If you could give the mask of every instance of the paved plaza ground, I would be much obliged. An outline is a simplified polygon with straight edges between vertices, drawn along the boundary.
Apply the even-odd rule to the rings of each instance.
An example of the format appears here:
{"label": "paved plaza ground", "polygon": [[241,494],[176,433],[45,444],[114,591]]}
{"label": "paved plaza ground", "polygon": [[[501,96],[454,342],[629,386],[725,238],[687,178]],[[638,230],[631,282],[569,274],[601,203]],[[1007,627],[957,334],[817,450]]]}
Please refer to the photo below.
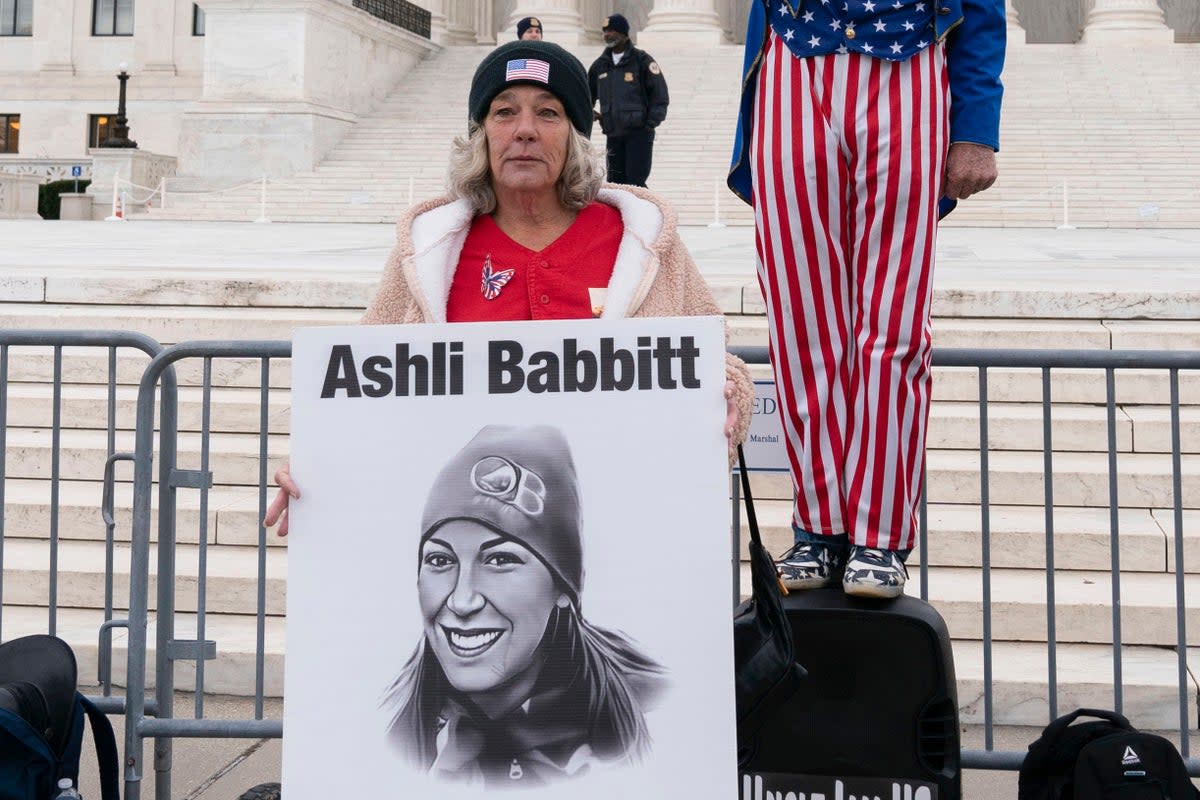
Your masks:
{"label": "paved plaza ground", "polygon": [[[942,306],[935,306],[935,314],[957,313],[945,305],[960,299],[964,305],[987,293],[994,299],[983,307],[988,316],[1014,317],[1032,313],[1070,317],[1098,317],[1115,304],[1135,309],[1139,318],[1200,319],[1200,229],[1060,229],[966,228],[947,226],[940,233],[935,284]],[[94,223],[0,221],[0,297],[15,280],[46,274],[111,273],[114,277],[136,274],[196,274],[199,270],[212,277],[253,277],[257,280],[360,276],[367,280],[379,272],[394,241],[394,226],[373,224],[157,222]],[[680,232],[704,274],[715,280],[754,281],[754,236],[752,227],[682,227]],[[1037,301],[1041,309],[1022,305]]]}

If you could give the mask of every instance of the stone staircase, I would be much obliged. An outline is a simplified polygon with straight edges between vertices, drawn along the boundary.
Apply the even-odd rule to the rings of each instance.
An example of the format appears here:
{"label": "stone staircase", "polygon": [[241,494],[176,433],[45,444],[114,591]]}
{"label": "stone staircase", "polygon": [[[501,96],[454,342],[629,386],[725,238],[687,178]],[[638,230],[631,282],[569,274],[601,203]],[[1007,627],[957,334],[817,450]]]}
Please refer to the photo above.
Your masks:
{"label": "stone staircase", "polygon": [[[259,363],[246,358],[213,361],[210,466],[215,480],[202,518],[199,492],[180,489],[177,518],[177,625],[183,636],[196,628],[201,526],[207,543],[207,637],[217,641],[218,657],[204,668],[208,690],[242,695],[254,691],[260,460]],[[1046,721],[1046,601],[1040,372],[995,369],[989,373],[989,424],[992,624],[996,721],[1039,726]],[[1143,727],[1168,728],[1177,724],[1173,526],[1166,378],[1147,371],[1118,372],[1116,386],[1125,711]],[[1062,369],[1052,380],[1059,707],[1112,704],[1109,521],[1103,372]],[[285,339],[297,327],[355,322],[371,284],[358,275],[309,276],[305,292],[315,300],[278,307],[228,305],[202,269],[183,276],[110,269],[103,293],[80,293],[72,302],[43,302],[0,294],[0,327],[134,329],[166,343],[194,339]],[[929,525],[928,594],[953,632],[963,721],[982,721],[983,657],[978,377],[974,369],[938,369],[930,425],[928,472]],[[82,675],[94,674],[102,592],[104,526],[99,515],[108,412],[106,353],[69,347],[64,353],[57,524],[59,533],[58,631],[79,648]],[[5,455],[3,636],[46,630],[47,614],[52,445],[49,353],[12,346],[8,354]],[[1115,305],[1096,319],[1055,318],[1063,303],[1031,287],[1019,301],[1032,310],[1030,319],[992,319],[986,300],[965,314],[935,318],[938,347],[1044,347],[1200,349],[1200,322],[1187,319],[1159,322],[1130,319],[1137,311]],[[1200,621],[1200,374],[1183,373],[1181,377],[1186,614],[1189,631]],[[269,694],[282,692],[286,543],[268,534],[266,550],[266,686]],[[179,366],[180,467],[199,468],[201,455],[202,364],[191,360]],[[764,344],[765,329],[752,281],[731,278],[720,294],[734,343]],[[763,473],[754,477],[766,543],[775,552],[789,546],[787,476]],[[270,465],[287,453],[289,373],[285,362],[272,365],[265,442]],[[132,450],[136,385],[146,358],[121,357],[115,392],[116,450]],[[118,466],[115,596],[120,607],[127,600],[132,468]],[[265,276],[260,285],[248,277],[238,291],[267,298],[274,284]],[[124,635],[117,632],[115,665],[118,682],[124,673]],[[957,307],[953,292],[935,289],[935,309]],[[195,667],[178,661],[177,686],[189,687]],[[1189,708],[1196,708],[1196,683],[1188,679]],[[920,591],[919,570],[914,556],[912,592]],[[140,306],[118,302],[136,296]]]}
{"label": "stone staircase", "polygon": [[[1200,73],[1200,45],[1180,45],[1151,51],[1064,45],[1011,45],[1005,72],[1006,91],[998,183],[987,193],[960,205],[949,225],[1055,226],[1062,224],[1065,183],[1071,224],[1096,227],[1196,227],[1200,223],[1200,163],[1179,143],[1200,140],[1200,120],[1190,76]],[[488,47],[451,46],[419,66],[377,110],[363,119],[313,172],[268,181],[265,214],[275,221],[392,222],[408,204],[442,193],[450,140],[465,132],[466,102],[471,74]],[[752,211],[724,188],[738,104],[741,47],[729,45],[710,48],[665,48],[653,50],[668,77],[672,100],[670,112],[657,137],[650,186],[676,206],[682,224],[707,225],[718,215],[728,225],[752,225]],[[169,185],[168,208],[149,212],[153,218],[251,220],[260,216],[259,184],[208,194],[189,193],[194,184],[178,180]],[[575,47],[574,51],[587,66],[600,51],[595,47]],[[593,141],[601,149],[605,140],[597,125]]]}

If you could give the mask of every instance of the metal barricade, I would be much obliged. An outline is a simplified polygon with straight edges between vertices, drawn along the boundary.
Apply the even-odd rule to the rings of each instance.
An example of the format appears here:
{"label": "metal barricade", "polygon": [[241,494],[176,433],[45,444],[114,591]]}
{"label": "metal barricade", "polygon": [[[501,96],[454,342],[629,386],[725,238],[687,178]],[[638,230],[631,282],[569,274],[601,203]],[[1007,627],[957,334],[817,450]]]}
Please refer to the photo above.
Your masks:
{"label": "metal barricade", "polygon": [[[155,795],[160,800],[170,800],[172,741],[174,737],[235,738],[281,737],[282,721],[263,719],[265,656],[266,562],[267,533],[260,523],[265,513],[268,478],[268,410],[271,359],[290,357],[291,342],[183,342],[160,351],[143,373],[138,396],[134,480],[134,519],[129,611],[130,627],[124,773],[126,800],[139,800],[144,769],[144,738],[154,738]],[[202,718],[205,687],[205,662],[217,656],[217,643],[206,638],[206,573],[208,494],[213,485],[209,447],[213,359],[255,359],[260,362],[258,482],[258,561],[254,720],[214,720]],[[155,385],[171,373],[173,365],[186,358],[203,358],[200,458],[199,469],[178,469],[176,449],[159,451],[159,510],[155,658],[155,702],[146,701],[147,638],[150,549],[150,504],[155,456],[153,434]],[[176,492],[181,487],[200,491],[196,637],[189,639],[176,638],[175,549],[177,543],[175,514]],[[184,660],[196,662],[194,718],[174,719],[174,662]],[[149,718],[148,708],[156,708],[155,718]],[[165,428],[168,409],[162,409]],[[171,425],[177,422],[171,409]]]}
{"label": "metal barricade", "polygon": [[[988,371],[1025,368],[1040,371],[1041,387],[1043,476],[1054,477],[1051,376],[1055,369],[1087,369],[1103,371],[1105,382],[1104,402],[1106,423],[1110,566],[1111,576],[1121,576],[1117,426],[1116,374],[1118,370],[1156,370],[1167,374],[1170,416],[1173,537],[1171,543],[1174,565],[1179,746],[1192,776],[1200,776],[1200,758],[1190,756],[1190,731],[1192,727],[1189,710],[1184,562],[1181,425],[1180,420],[1180,371],[1200,369],[1200,353],[1182,351],[961,349],[934,349],[933,366],[967,368],[977,370],[979,427],[983,644],[984,750],[964,750],[961,765],[968,769],[1019,770],[1025,752],[994,750],[994,703],[991,574],[991,531],[989,483]],[[1054,481],[1044,479],[1046,624],[1047,628],[1048,721],[1059,716],[1055,590]],[[1121,580],[1111,579],[1111,610],[1113,694],[1112,709],[1123,712],[1121,601]],[[922,493],[918,539],[920,598],[928,600],[929,581],[927,497]],[[750,364],[769,364],[767,347],[742,347],[730,349]],[[739,526],[735,508],[734,524]]]}
{"label": "metal barricade", "polygon": [[[134,518],[131,586],[125,776],[127,799],[138,800],[143,769],[143,740],[155,738],[154,762],[159,800],[169,797],[172,740],[176,737],[281,737],[282,722],[263,718],[264,699],[267,531],[260,526],[268,495],[268,412],[272,360],[290,357],[289,342],[196,342],[177,345],[159,353],[144,373],[139,390],[134,482]],[[213,359],[251,359],[259,362],[259,416],[257,466],[258,536],[257,640],[255,658],[255,719],[211,720],[201,718],[204,691],[204,662],[216,655],[217,643],[205,638],[204,554],[208,537],[201,530],[196,637],[184,640],[175,636],[175,492],[182,487],[200,491],[202,509],[213,481],[208,454],[208,416],[211,399]],[[941,350],[934,353],[935,366],[974,369],[978,380],[981,540],[984,676],[984,750],[965,750],[961,764],[968,769],[1017,769],[1024,753],[994,750],[990,513],[988,450],[988,378],[991,371],[1005,369],[1037,370],[1041,373],[1044,472],[1053,476],[1051,373],[1058,369],[1100,369],[1105,375],[1110,527],[1111,575],[1120,575],[1118,482],[1115,434],[1117,411],[1115,372],[1125,369],[1162,370],[1169,378],[1175,525],[1173,538],[1179,692],[1179,744],[1193,775],[1200,775],[1200,759],[1190,757],[1185,621],[1179,371],[1200,369],[1200,354],[1151,351],[1073,351]],[[178,361],[189,358],[204,359],[203,414],[199,470],[178,469],[173,440],[160,448],[158,469],[160,496],[155,674],[156,718],[151,718],[145,693],[151,524],[150,505],[154,465],[153,415],[156,386]],[[1054,586],[1054,481],[1044,480],[1046,574],[1050,718],[1058,715]],[[180,660],[196,661],[196,711],[193,719],[173,718],[173,662]],[[1112,601],[1113,707],[1122,708],[1122,646],[1120,581],[1113,581]],[[928,516],[923,502],[919,540],[921,597],[928,599]],[[766,348],[738,348],[734,351],[753,363],[767,363]],[[164,406],[163,428],[177,423]],[[200,526],[207,525],[207,516],[201,513]]]}
{"label": "metal barricade", "polygon": [[[49,554],[46,634],[59,635],[60,494],[63,482],[62,463],[64,348],[71,348],[71,353],[107,350],[106,377],[98,382],[95,374],[85,376],[83,383],[104,385],[106,410],[104,467],[102,473],[102,498],[96,519],[104,525],[104,555],[103,622],[98,626],[97,681],[103,696],[89,698],[109,715],[125,712],[125,698],[112,696],[112,636],[115,629],[129,627],[129,619],[114,618],[115,483],[117,462],[134,460],[133,453],[116,451],[117,429],[118,354],[130,350],[152,358],[164,349],[159,343],[141,334],[116,331],[0,330],[0,455],[0,558],[0,594],[3,594],[5,525],[7,516],[6,491],[11,475],[6,473],[10,443],[8,430],[26,428],[21,419],[10,427],[10,390],[13,385],[45,386],[45,365],[38,363],[36,354],[49,354],[50,415],[47,532]],[[171,454],[175,437],[168,410],[175,407],[175,387],[173,371],[162,375],[161,402],[165,412],[158,436],[160,452]],[[35,465],[18,474],[20,478],[42,477],[41,467]],[[13,348],[18,348],[19,380],[12,380]],[[155,428],[153,416],[145,427],[152,443]],[[0,608],[0,638],[9,630],[3,627],[5,611]],[[156,713],[157,705],[146,706],[146,713]],[[36,432],[44,432],[38,418]]]}

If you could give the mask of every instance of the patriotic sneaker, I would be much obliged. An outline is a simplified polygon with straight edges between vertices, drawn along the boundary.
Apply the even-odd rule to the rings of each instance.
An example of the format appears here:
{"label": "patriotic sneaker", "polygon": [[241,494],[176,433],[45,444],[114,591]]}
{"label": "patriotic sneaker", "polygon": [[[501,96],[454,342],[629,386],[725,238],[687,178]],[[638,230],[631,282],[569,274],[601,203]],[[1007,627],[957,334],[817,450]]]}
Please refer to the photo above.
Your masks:
{"label": "patriotic sneaker", "polygon": [[876,598],[895,598],[902,594],[907,578],[906,568],[897,551],[852,545],[849,552],[842,581],[845,594],[859,597]]}
{"label": "patriotic sneaker", "polygon": [[803,590],[819,588],[832,585],[839,579],[843,565],[845,549],[841,542],[829,544],[811,541],[802,541],[797,543],[775,562],[777,570],[785,587],[790,590]]}

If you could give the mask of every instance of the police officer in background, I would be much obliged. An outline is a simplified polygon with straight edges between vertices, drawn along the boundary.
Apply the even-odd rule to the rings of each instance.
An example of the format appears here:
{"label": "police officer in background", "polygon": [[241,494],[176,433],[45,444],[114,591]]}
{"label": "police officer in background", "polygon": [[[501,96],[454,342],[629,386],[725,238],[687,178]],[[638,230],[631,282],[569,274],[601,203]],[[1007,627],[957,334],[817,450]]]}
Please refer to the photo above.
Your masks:
{"label": "police officer in background", "polygon": [[599,102],[600,109],[597,117],[607,138],[607,169],[609,182],[645,187],[650,170],[655,129],[666,117],[669,100],[667,86],[660,67],[649,54],[632,46],[629,36],[629,23],[623,15],[614,14],[605,19],[602,27],[606,49],[589,69],[589,84],[593,103]]}
{"label": "police officer in background", "polygon": [[539,19],[534,17],[525,17],[518,22],[516,27],[518,40],[541,40],[545,37],[542,25]]}

